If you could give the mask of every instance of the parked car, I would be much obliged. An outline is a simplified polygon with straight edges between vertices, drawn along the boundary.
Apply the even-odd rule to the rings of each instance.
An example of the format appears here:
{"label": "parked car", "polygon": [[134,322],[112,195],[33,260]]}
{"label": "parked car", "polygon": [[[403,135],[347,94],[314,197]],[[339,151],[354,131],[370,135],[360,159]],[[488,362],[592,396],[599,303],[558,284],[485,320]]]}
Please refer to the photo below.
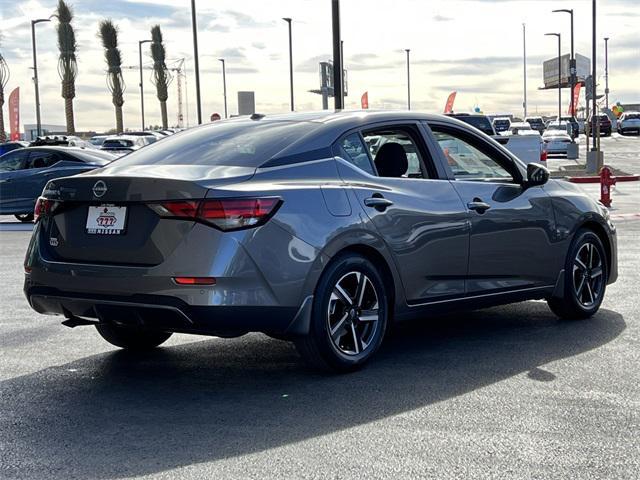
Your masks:
{"label": "parked car", "polygon": [[633,112],[632,111],[623,113],[617,122],[617,131],[622,135],[633,132],[640,136],[640,112]]}
{"label": "parked car", "polygon": [[129,136],[135,136],[144,138],[147,144],[151,144],[166,137],[167,136],[160,133],[161,132],[151,131],[128,131],[123,134]]}
{"label": "parked car", "polygon": [[[237,118],[198,126],[130,154],[99,170],[49,182],[35,208],[37,219],[24,264],[26,297],[36,312],[65,315],[65,326],[94,325],[105,340],[125,349],[143,350],[159,346],[175,332],[235,337],[254,330],[295,342],[302,356],[317,367],[345,372],[360,367],[376,353],[392,323],[460,308],[474,308],[530,299],[545,299],[556,314],[566,318],[587,318],[598,311],[608,285],[617,279],[616,232],[606,208],[571,183],[551,179],[544,166],[525,165],[493,139],[455,118],[411,112],[323,112]],[[368,139],[384,138],[374,156]],[[412,165],[408,157],[415,154],[418,161]]]}
{"label": "parked car", "polygon": [[502,145],[526,165],[530,163],[540,163],[545,164],[547,157],[542,138],[538,132],[531,129],[527,123],[528,129],[519,130],[515,127],[517,133],[510,133],[505,135],[494,137],[496,141]]}
{"label": "parked car", "polygon": [[493,120],[492,125],[496,133],[499,134],[503,132],[509,131],[511,124],[511,120],[507,117],[498,117]]}
{"label": "parked car", "polygon": [[45,146],[76,147],[91,149],[97,148],[90,142],[86,141],[79,137],[74,135],[47,135],[45,136],[39,136],[28,145],[32,147],[39,146],[47,147]]}
{"label": "parked car", "polygon": [[597,125],[599,125],[600,133],[601,136],[610,136],[612,132],[612,124],[610,118],[605,114],[599,114],[594,116],[590,116],[589,122],[590,128],[589,136],[593,136],[595,133]]}
{"label": "parked car", "polygon": [[0,155],[2,155],[13,150],[24,148],[29,145],[27,144],[29,143],[18,141],[8,141],[10,142],[0,143]]}
{"label": "parked car", "polygon": [[118,156],[122,156],[130,153],[148,145],[148,143],[144,136],[118,135],[111,136],[105,139],[101,147],[101,150],[109,152]]}
{"label": "parked car", "polygon": [[113,160],[115,156],[95,150],[89,150],[73,147],[30,147],[12,151],[0,156],[0,215],[14,215],[19,221],[31,221],[33,217],[33,211],[36,200],[41,193],[45,185],[52,179],[81,173],[101,167]]}
{"label": "parked car", "polygon": [[562,155],[567,156],[569,146],[572,142],[572,139],[568,132],[570,131],[572,125],[565,123],[551,122],[542,137],[547,155]]}
{"label": "parked car", "polygon": [[526,122],[513,122],[510,126],[510,134],[515,135],[523,134],[533,132],[538,135],[540,135],[537,130],[533,130],[530,124]]}
{"label": "parked car", "polygon": [[[565,123],[569,125],[569,129],[568,132],[570,136],[574,139],[578,137],[580,129],[580,127],[576,117],[572,116],[563,116],[559,119],[561,123]],[[557,122],[557,116],[556,118],[556,124]]]}
{"label": "parked car", "polygon": [[545,123],[542,117],[538,116],[529,116],[525,118],[525,122],[529,123],[529,125],[533,128],[531,129],[537,130],[540,134],[544,133],[544,132],[546,128]]}
{"label": "parked car", "polygon": [[487,116],[479,114],[454,113],[452,114],[447,114],[447,115],[458,119],[476,128],[487,135],[491,136],[496,135],[496,131],[495,131],[491,122]]}
{"label": "parked car", "polygon": [[96,135],[92,137],[91,137],[89,141],[91,144],[98,148],[100,148],[105,140],[105,139],[109,137],[108,135]]}

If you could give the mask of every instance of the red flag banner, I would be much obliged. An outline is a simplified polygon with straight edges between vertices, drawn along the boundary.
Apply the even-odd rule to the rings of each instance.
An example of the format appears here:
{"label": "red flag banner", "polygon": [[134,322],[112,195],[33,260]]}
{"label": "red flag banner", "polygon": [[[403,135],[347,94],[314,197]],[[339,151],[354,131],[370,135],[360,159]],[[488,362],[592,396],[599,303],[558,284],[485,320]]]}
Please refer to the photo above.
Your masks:
{"label": "red flag banner", "polygon": [[581,88],[581,84],[577,83],[574,87],[573,94],[573,102],[574,108],[572,113],[571,110],[571,102],[569,105],[568,111],[569,115],[574,116],[576,115],[576,113],[578,106],[578,102]]}
{"label": "red flag banner", "polygon": [[369,107],[368,96],[368,92],[367,90],[361,97],[361,108],[364,109],[368,109]]}
{"label": "red flag banner", "polygon": [[15,141],[20,140],[19,125],[20,121],[19,100],[19,87],[16,87],[11,93],[9,97],[8,107],[9,109],[10,136],[10,140]]}
{"label": "red flag banner", "polygon": [[453,111],[453,107],[455,99],[457,92],[453,91],[449,96],[446,103],[444,111],[445,114],[452,113]]}

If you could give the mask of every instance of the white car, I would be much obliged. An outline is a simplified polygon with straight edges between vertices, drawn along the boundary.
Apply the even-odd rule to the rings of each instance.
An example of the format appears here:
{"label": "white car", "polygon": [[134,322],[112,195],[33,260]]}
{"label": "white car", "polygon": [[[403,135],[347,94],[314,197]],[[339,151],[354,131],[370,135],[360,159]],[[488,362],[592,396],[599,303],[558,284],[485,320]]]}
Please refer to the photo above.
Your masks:
{"label": "white car", "polygon": [[626,133],[634,132],[638,135],[640,135],[640,112],[625,112],[620,117],[617,122],[617,129],[619,134],[623,135]]}
{"label": "white car", "polygon": [[149,144],[144,136],[126,135],[114,135],[105,139],[101,147],[101,149],[120,156],[126,155]]}
{"label": "white car", "polygon": [[547,155],[567,155],[568,151],[568,146],[573,142],[568,132],[569,125],[564,123],[551,122],[542,137]]}

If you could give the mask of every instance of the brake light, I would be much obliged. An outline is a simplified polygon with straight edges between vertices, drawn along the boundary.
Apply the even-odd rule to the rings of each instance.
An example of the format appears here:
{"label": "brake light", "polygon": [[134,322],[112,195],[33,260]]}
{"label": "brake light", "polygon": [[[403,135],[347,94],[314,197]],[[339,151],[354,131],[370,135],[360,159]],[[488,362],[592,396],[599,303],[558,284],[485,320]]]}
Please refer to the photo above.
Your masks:
{"label": "brake light", "polygon": [[49,215],[51,212],[55,203],[53,200],[47,199],[43,197],[39,197],[36,201],[34,209],[34,222],[37,222],[40,217]]}
{"label": "brake light", "polygon": [[170,201],[149,205],[155,212],[164,217],[190,219],[210,224],[224,231],[228,231],[254,227],[264,224],[275,212],[282,202],[279,198],[269,197],[259,198],[213,199]]}
{"label": "brake light", "polygon": [[542,150],[540,154],[540,161],[542,162],[546,162],[548,157],[548,154],[546,150]]}
{"label": "brake light", "polygon": [[174,277],[173,279],[176,284],[183,285],[215,285],[217,280],[213,277]]}

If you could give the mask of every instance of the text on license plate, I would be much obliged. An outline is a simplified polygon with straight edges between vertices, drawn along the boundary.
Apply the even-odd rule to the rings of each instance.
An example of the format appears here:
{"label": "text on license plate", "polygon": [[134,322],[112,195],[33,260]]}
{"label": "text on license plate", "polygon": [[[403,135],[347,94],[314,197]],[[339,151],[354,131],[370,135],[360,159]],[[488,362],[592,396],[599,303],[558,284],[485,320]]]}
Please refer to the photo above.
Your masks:
{"label": "text on license plate", "polygon": [[118,235],[124,233],[127,207],[108,205],[103,205],[99,206],[89,206],[86,225],[86,233],[93,234]]}

